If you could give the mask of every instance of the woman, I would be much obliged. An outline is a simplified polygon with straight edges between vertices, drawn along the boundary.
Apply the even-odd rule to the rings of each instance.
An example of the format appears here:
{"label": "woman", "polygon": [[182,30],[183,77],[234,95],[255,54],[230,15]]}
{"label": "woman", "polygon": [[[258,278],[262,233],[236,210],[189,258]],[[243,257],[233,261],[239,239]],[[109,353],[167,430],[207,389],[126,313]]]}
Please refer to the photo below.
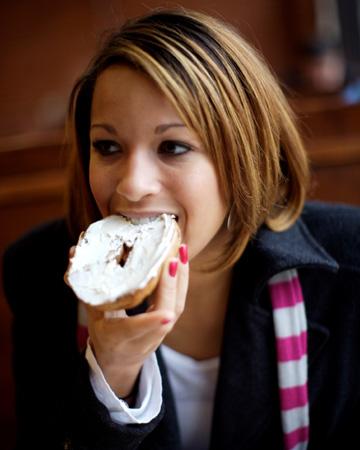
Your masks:
{"label": "woman", "polygon": [[[17,448],[27,448],[31,441],[38,448],[111,449],[338,449],[346,437],[355,437],[360,405],[359,325],[359,211],[354,208],[316,204],[304,205],[308,175],[306,156],[289,107],[274,78],[253,49],[231,27],[216,19],[187,10],[158,11],[130,22],[109,37],[71,93],[68,126],[72,149],[68,222],[57,221],[37,229],[8,249],[4,264],[5,289],[14,315],[14,359],[19,427]],[[62,279],[68,263],[67,251],[88,224],[112,213],[137,218],[157,215],[165,211],[176,215],[184,240],[178,255],[163,272],[157,289],[144,305],[125,317],[108,319],[79,303]]]}

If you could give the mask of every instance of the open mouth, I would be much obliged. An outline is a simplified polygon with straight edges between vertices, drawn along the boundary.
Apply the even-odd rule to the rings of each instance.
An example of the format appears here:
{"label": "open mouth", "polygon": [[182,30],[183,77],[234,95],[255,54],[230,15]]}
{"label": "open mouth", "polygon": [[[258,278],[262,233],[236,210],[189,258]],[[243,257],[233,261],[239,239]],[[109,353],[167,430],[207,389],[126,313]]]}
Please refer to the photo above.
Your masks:
{"label": "open mouth", "polygon": [[[156,220],[161,214],[153,215],[154,216],[137,217],[133,217],[122,214],[119,214],[127,220],[134,224],[144,224],[149,223]],[[177,223],[179,221],[179,217],[177,215],[173,214],[168,214],[174,219],[175,219]],[[167,214],[169,213],[165,213],[163,214]]]}

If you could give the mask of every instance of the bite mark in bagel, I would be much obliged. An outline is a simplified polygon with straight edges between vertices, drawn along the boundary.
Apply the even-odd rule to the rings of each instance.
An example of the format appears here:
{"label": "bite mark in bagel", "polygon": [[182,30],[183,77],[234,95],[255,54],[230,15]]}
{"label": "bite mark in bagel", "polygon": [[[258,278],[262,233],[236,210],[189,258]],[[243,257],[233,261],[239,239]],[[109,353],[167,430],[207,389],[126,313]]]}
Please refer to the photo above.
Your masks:
{"label": "bite mark in bagel", "polygon": [[176,255],[181,241],[181,233],[174,216],[167,214],[162,214],[156,217],[136,220],[117,215],[109,216],[90,225],[87,230],[81,233],[73,255],[70,259],[68,268],[64,277],[65,281],[73,290],[79,299],[103,311],[132,308],[139,304],[152,293],[158,282],[164,263],[172,256]]}

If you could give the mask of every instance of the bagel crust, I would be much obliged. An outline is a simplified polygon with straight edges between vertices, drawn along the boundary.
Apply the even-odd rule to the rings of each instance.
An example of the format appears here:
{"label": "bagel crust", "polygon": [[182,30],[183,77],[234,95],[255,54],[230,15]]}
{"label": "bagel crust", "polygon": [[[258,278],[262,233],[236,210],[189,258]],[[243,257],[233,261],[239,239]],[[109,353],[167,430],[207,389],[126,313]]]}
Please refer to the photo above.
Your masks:
{"label": "bagel crust", "polygon": [[73,255],[70,259],[67,271],[64,276],[65,282],[69,285],[80,300],[102,311],[110,311],[133,308],[138,305],[153,292],[157,285],[164,265],[167,260],[177,254],[181,239],[181,233],[174,216],[167,214],[162,214],[153,218],[135,220],[119,215],[109,216],[90,225],[87,230],[81,233]]}

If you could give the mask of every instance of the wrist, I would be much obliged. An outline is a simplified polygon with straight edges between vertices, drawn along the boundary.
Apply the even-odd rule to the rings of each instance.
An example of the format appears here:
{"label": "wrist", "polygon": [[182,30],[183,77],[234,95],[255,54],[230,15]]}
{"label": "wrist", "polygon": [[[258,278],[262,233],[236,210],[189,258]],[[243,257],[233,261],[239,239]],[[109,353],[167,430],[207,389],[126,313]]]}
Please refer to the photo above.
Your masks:
{"label": "wrist", "polygon": [[130,364],[125,364],[123,358],[121,358],[121,363],[114,363],[116,359],[113,354],[104,355],[104,353],[96,352],[92,341],[89,340],[90,347],[97,363],[107,383],[116,396],[126,401],[133,395],[135,388],[137,388],[137,383],[142,366],[142,363],[137,362]]}
{"label": "wrist", "polygon": [[127,403],[129,407],[134,407],[136,402],[138,391],[139,384],[140,374],[139,374],[133,387],[133,388],[129,394],[125,396],[119,396],[117,397]]}
{"label": "wrist", "polygon": [[138,366],[133,366],[124,368],[114,367],[101,367],[103,375],[111,389],[117,397],[125,400],[137,393],[138,383],[142,365]]}

